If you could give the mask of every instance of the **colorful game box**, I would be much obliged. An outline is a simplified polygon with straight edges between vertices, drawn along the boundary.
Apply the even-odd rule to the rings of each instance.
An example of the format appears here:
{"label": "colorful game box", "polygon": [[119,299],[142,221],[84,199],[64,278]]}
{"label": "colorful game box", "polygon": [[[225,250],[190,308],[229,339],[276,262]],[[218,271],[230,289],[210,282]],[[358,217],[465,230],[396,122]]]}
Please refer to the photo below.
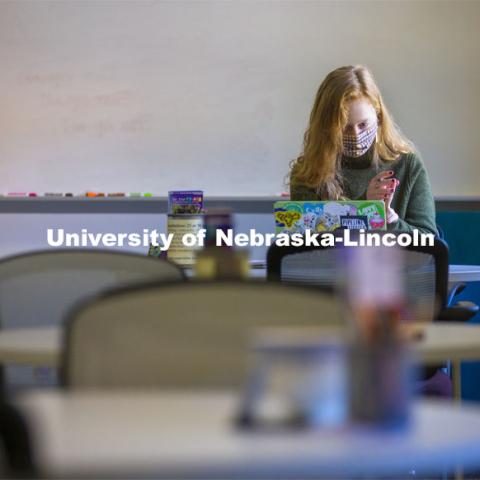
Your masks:
{"label": "colorful game box", "polygon": [[168,191],[168,213],[173,214],[198,214],[203,213],[203,191]]}
{"label": "colorful game box", "polygon": [[279,201],[274,203],[275,233],[304,233],[307,229],[318,233],[335,230],[340,228],[374,230],[386,230],[386,215],[384,201],[370,200],[350,201]]}

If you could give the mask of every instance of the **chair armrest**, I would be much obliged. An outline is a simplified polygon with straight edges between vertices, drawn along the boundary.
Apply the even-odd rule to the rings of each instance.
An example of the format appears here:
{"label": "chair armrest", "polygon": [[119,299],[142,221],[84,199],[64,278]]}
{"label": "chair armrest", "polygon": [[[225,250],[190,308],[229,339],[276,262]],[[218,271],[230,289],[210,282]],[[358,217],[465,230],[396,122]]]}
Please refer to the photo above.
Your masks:
{"label": "chair armrest", "polygon": [[447,296],[446,305],[448,306],[452,304],[453,302],[454,297],[459,294],[465,289],[466,285],[466,283],[455,283],[450,289]]}
{"label": "chair armrest", "polygon": [[471,302],[465,301],[461,301],[453,306],[445,308],[438,314],[437,321],[446,321],[461,322],[465,322],[469,320],[476,315],[479,311],[479,306]]}

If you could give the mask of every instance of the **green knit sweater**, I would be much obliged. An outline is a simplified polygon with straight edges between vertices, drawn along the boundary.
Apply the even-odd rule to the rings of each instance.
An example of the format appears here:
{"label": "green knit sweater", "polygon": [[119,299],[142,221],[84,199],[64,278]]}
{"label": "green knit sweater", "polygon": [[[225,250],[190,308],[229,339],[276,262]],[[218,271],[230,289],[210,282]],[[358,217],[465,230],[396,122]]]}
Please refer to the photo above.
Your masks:
{"label": "green knit sweater", "polygon": [[[391,206],[399,216],[399,221],[387,225],[388,230],[396,232],[411,232],[417,228],[420,232],[437,234],[435,219],[435,207],[428,175],[421,159],[417,153],[402,154],[396,161],[380,161],[378,165],[373,165],[371,152],[367,152],[363,157],[351,158],[344,157],[342,161],[342,172],[345,196],[350,199],[355,200],[365,199],[367,188],[371,179],[381,171],[394,171],[393,177],[400,181],[392,200]],[[316,190],[291,181],[290,188],[290,195],[292,200],[304,201],[311,200],[322,200]]]}

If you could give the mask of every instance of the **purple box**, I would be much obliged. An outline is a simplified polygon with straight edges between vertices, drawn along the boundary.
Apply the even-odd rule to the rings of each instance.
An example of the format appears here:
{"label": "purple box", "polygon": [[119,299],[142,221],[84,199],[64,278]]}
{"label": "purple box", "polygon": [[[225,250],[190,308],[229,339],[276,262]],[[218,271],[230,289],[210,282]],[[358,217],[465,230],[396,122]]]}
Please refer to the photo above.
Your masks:
{"label": "purple box", "polygon": [[199,214],[203,212],[203,191],[168,191],[168,214]]}

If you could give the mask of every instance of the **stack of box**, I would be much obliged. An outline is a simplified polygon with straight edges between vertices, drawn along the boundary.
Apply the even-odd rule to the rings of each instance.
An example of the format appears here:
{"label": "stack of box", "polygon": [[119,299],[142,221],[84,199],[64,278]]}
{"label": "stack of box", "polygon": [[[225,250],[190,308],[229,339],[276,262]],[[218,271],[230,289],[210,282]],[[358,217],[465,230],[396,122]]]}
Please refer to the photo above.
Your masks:
{"label": "stack of box", "polygon": [[182,240],[184,235],[188,233],[196,235],[203,226],[204,222],[203,217],[203,191],[170,191],[168,195],[168,213],[167,228],[168,234],[173,234],[173,240],[167,254],[168,259],[173,261],[181,266],[190,267],[194,264],[195,260],[196,251],[203,248],[197,244],[193,246],[185,246]]}

